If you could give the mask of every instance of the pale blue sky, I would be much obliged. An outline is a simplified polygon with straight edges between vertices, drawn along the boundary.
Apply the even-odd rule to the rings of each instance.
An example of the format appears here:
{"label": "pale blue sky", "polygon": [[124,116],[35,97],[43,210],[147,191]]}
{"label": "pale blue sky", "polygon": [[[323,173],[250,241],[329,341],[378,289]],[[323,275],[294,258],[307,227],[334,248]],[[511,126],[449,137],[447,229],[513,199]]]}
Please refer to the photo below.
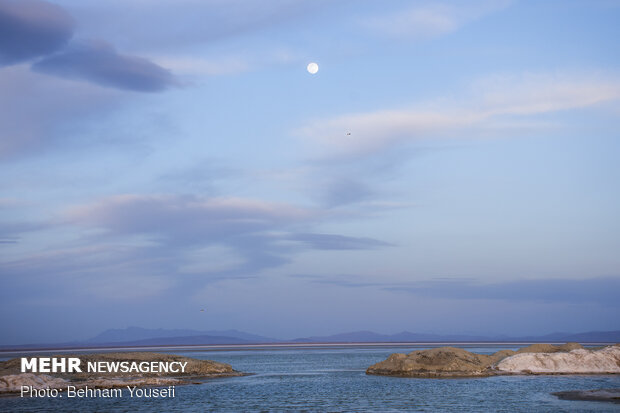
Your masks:
{"label": "pale blue sky", "polygon": [[[134,325],[151,328],[238,329],[283,339],[348,331],[533,334],[619,329],[620,304],[611,293],[620,290],[620,48],[620,1],[465,1],[194,0],[26,1],[0,0],[0,294],[2,343],[61,341],[91,337],[104,329]],[[320,64],[315,76],[305,70],[311,60]]]}

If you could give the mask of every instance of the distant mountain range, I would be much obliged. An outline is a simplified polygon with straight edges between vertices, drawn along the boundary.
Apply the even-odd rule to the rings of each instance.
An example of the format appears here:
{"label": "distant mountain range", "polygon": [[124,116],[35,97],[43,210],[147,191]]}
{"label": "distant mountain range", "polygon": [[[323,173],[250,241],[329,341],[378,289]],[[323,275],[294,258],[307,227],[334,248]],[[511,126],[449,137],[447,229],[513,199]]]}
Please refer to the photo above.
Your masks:
{"label": "distant mountain range", "polygon": [[326,336],[314,336],[294,339],[293,342],[302,342],[311,343],[324,342],[328,343],[332,342],[336,343],[373,342],[561,342],[567,342],[571,341],[580,342],[620,342],[620,331],[614,331],[600,332],[596,331],[574,334],[576,333],[556,333],[540,336],[510,336],[456,335],[445,335],[435,334],[413,333],[405,331],[396,334],[388,335],[380,334],[369,331],[360,331]]}
{"label": "distant mountain range", "polygon": [[204,331],[185,329],[148,329],[137,327],[131,327],[123,329],[110,329],[88,340],[62,343],[11,345],[2,345],[0,349],[59,348],[155,346],[196,345],[225,345],[244,344],[291,343],[295,344],[304,343],[397,343],[452,342],[564,342],[597,343],[613,343],[620,342],[620,331],[596,331],[580,333],[555,333],[539,336],[516,336],[448,335],[417,333],[404,331],[396,334],[388,335],[367,331],[361,331],[325,336],[315,336],[299,338],[288,340],[281,340],[248,333],[236,330],[212,330]]}
{"label": "distant mountain range", "polygon": [[217,341],[222,341],[219,339],[228,339],[232,340],[231,344],[236,341],[258,343],[271,343],[279,340],[252,334],[236,330],[216,330],[202,331],[186,329],[148,329],[137,327],[129,327],[124,329],[109,329],[86,341],[92,343],[136,342],[150,341],[160,339],[168,339],[173,338],[177,339],[203,337],[207,340],[214,339]]}

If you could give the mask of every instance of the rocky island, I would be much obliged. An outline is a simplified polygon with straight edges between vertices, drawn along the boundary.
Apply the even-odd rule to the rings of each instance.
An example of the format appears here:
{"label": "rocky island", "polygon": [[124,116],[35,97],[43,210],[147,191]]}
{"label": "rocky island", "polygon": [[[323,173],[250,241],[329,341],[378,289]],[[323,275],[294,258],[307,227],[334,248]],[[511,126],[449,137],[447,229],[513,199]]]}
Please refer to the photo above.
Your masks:
{"label": "rocky island", "polygon": [[[245,374],[233,369],[229,364],[174,355],[150,352],[123,352],[119,353],[103,353],[54,356],[63,359],[79,358],[83,366],[93,363],[102,363],[107,366],[117,366],[114,371],[100,371],[94,372],[84,369],[80,372],[37,373],[21,371],[21,358],[15,358],[0,363],[0,394],[20,393],[22,386],[30,386],[36,389],[56,389],[61,391],[66,390],[69,385],[78,388],[88,387],[93,388],[113,388],[129,386],[147,387],[158,386],[169,386],[194,383],[199,379],[220,377],[241,376]],[[158,366],[173,363],[184,366],[182,371],[166,372],[161,369],[149,369],[145,371],[136,370],[133,366],[152,366]],[[122,362],[126,369],[118,368]]]}
{"label": "rocky island", "polygon": [[461,348],[445,347],[414,351],[408,354],[396,353],[391,355],[385,360],[368,367],[366,374],[407,377],[432,378],[484,377],[495,375],[522,374],[620,374],[620,345],[591,349],[586,349],[578,343],[568,343],[560,346],[548,344],[535,344],[515,351],[509,350],[502,350],[490,355],[472,353]]}

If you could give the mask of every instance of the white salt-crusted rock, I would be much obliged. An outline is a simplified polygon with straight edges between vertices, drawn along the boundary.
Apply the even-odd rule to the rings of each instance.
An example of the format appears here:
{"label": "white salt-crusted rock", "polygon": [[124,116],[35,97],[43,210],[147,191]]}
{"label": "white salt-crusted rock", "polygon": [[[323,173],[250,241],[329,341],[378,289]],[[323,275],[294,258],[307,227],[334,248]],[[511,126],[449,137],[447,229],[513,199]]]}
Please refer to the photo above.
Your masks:
{"label": "white salt-crusted rock", "polygon": [[547,353],[524,353],[513,355],[502,360],[495,366],[496,370],[503,372],[514,373],[555,374],[620,374],[620,347],[616,346],[609,346],[602,349],[596,350],[577,349],[569,352]]}

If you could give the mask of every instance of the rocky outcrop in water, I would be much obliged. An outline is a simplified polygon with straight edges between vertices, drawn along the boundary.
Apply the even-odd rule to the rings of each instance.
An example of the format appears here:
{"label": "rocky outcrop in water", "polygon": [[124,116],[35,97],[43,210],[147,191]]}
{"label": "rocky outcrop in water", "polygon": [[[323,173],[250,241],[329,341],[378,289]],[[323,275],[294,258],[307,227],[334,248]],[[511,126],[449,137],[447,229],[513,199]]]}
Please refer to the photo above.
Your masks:
{"label": "rocky outcrop in water", "polygon": [[233,369],[229,364],[174,355],[148,352],[124,352],[122,353],[106,353],[53,356],[63,358],[78,357],[81,361],[81,366],[85,366],[89,362],[125,362],[129,363],[156,362],[177,362],[184,363],[184,372],[169,373],[161,372],[124,372],[120,371],[112,372],[89,372],[83,368],[82,372],[68,373],[51,373],[45,374],[21,373],[21,358],[15,358],[0,363],[0,394],[5,393],[19,392],[22,386],[31,386],[36,389],[65,389],[70,385],[79,388],[87,386],[91,388],[110,388],[128,386],[165,386],[191,383],[189,379],[237,376],[244,374]]}
{"label": "rocky outcrop in water", "polygon": [[7,393],[19,393],[23,386],[31,387],[35,389],[57,389],[61,391],[66,390],[69,385],[73,386],[77,389],[88,387],[91,388],[116,388],[130,386],[144,387],[177,385],[190,383],[189,381],[172,378],[151,377],[135,378],[93,378],[85,380],[80,380],[72,381],[65,379],[50,376],[46,374],[20,373],[20,374],[0,376],[0,394]]}
{"label": "rocky outcrop in water", "polygon": [[544,353],[529,353],[525,352],[508,357],[500,361],[495,367],[498,371],[510,373],[527,374],[620,374],[620,346],[611,346],[596,350],[576,349],[568,352]]}
{"label": "rocky outcrop in water", "polygon": [[485,376],[505,374],[580,374],[587,373],[610,374],[620,373],[620,347],[613,346],[592,350],[587,350],[577,343],[568,343],[561,346],[546,344],[535,344],[515,351],[509,350],[501,350],[491,355],[477,354],[459,348],[445,347],[414,351],[408,354],[394,353],[385,360],[368,367],[366,374],[427,378],[485,377]]}
{"label": "rocky outcrop in water", "polygon": [[518,349],[515,353],[517,354],[522,353],[548,353],[567,352],[578,349],[585,349],[580,343],[570,342],[562,345],[557,345],[541,343],[536,343],[529,346]]}
{"label": "rocky outcrop in water", "polygon": [[485,355],[469,352],[463,349],[451,347],[443,347],[426,350],[414,351],[408,354],[395,353],[389,356],[387,360],[374,364],[367,369],[366,374],[430,378],[451,377],[481,377],[493,374],[489,369],[491,365],[508,355],[507,350],[490,355]]}

